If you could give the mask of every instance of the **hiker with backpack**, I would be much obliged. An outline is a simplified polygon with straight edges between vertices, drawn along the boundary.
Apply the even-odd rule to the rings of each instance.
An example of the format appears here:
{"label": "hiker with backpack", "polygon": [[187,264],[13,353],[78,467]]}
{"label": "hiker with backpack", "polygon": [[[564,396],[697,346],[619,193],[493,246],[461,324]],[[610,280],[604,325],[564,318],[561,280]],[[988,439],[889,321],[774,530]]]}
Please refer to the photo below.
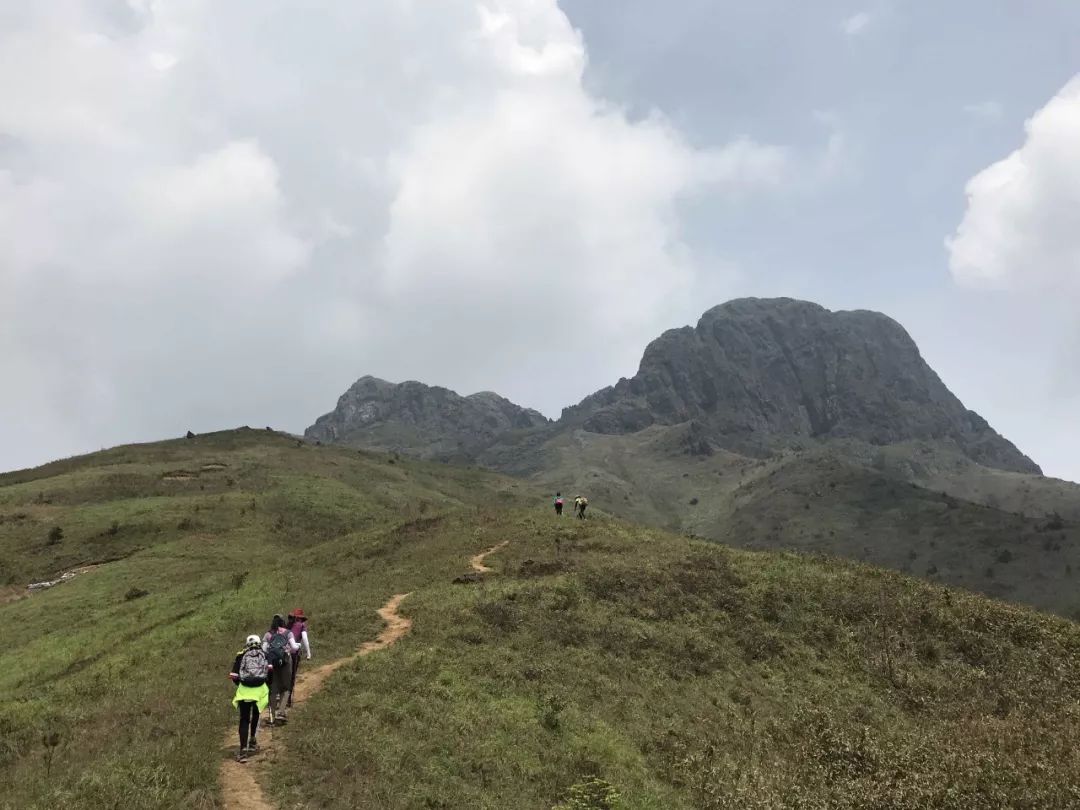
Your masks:
{"label": "hiker with backpack", "polygon": [[560,492],[557,492],[555,497],[554,504],[555,511],[557,516],[561,516],[563,511],[564,501],[562,497]]}
{"label": "hiker with backpack", "polygon": [[291,655],[300,649],[289,629],[285,625],[285,619],[279,614],[274,614],[269,632],[264,635],[262,646],[272,670],[270,682],[270,695],[269,700],[271,725],[285,725],[287,721],[287,711],[291,695],[292,681],[292,664]]}
{"label": "hiker with backpack", "polygon": [[[300,645],[308,660],[312,658],[307,625],[307,618],[302,608],[296,608],[288,615],[286,626],[292,634],[295,642]],[[290,687],[286,707],[292,708],[293,696],[301,658],[301,649],[297,651],[291,654],[291,661],[292,669]]]}
{"label": "hiker with backpack", "polygon": [[269,691],[267,682],[271,675],[271,668],[260,639],[257,635],[249,635],[246,639],[244,648],[236,654],[229,677],[237,687],[232,702],[239,710],[239,735],[240,749],[237,755],[238,760],[242,761],[259,750],[257,735],[260,714],[269,703]]}
{"label": "hiker with backpack", "polygon": [[575,510],[578,518],[584,520],[585,518],[585,511],[588,505],[588,499],[580,495],[575,498]]}

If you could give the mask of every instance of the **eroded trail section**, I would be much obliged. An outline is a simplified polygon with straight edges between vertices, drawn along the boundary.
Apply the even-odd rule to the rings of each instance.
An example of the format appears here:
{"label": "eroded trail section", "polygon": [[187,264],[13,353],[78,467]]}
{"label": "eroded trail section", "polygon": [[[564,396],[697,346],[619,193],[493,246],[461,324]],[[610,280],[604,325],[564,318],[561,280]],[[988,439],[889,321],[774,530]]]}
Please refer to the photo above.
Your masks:
{"label": "eroded trail section", "polygon": [[[388,647],[407,634],[411,626],[411,620],[398,614],[398,607],[409,594],[396,594],[377,612],[387,625],[375,640],[365,642],[355,653],[306,671],[301,669],[293,696],[294,705],[305,700],[320,689],[327,678],[335,671],[358,658]],[[229,759],[222,763],[219,777],[222,790],[223,807],[227,810],[272,810],[273,805],[267,801],[257,781],[254,760],[244,763]],[[225,747],[231,751],[237,744],[237,732],[235,724],[225,736]],[[263,753],[269,752],[274,746],[268,735],[264,732],[259,734]]]}
{"label": "eroded trail section", "polygon": [[485,565],[484,560],[490,555],[495,553],[509,545],[509,541],[503,541],[503,542],[473,556],[470,560],[471,565],[474,571],[478,573],[486,573],[492,570],[489,566]]}
{"label": "eroded trail section", "polygon": [[95,563],[68,571],[53,580],[47,580],[29,584],[24,588],[16,586],[6,586],[0,587],[0,604],[6,604],[17,601],[33,594],[38,593],[69,581],[79,575],[90,572],[100,567],[103,563]]}

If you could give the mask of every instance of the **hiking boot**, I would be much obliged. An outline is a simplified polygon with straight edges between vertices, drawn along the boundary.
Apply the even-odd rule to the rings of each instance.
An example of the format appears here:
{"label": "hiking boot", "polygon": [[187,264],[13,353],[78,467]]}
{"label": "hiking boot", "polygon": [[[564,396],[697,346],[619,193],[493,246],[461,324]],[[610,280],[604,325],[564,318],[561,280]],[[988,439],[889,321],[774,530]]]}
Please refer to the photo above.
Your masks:
{"label": "hiking boot", "polygon": [[259,744],[257,742],[253,742],[244,750],[248,754],[254,754],[259,752],[260,748]]}
{"label": "hiking boot", "polygon": [[235,756],[235,760],[241,763],[246,762],[248,757],[248,753],[246,749],[237,752]]}
{"label": "hiking boot", "polygon": [[280,716],[275,722],[275,726],[283,726],[287,724],[287,718],[284,716]]}

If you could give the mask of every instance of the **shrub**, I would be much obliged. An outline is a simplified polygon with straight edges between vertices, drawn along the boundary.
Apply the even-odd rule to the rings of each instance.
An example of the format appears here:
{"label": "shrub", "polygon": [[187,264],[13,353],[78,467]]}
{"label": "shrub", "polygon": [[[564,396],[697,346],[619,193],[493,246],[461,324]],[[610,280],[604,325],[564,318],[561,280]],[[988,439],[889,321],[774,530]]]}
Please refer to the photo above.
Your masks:
{"label": "shrub", "polygon": [[125,594],[124,599],[127,601],[131,601],[149,595],[149,591],[135,587],[131,587]]}
{"label": "shrub", "polygon": [[483,602],[475,606],[474,610],[482,620],[502,631],[510,631],[516,628],[519,622],[518,612],[515,606],[504,600]]}
{"label": "shrub", "polygon": [[561,723],[561,714],[565,707],[565,703],[559,695],[553,694],[546,694],[537,701],[537,719],[542,727],[553,732],[559,730]]}
{"label": "shrub", "polygon": [[567,799],[552,808],[552,810],[618,810],[622,805],[619,794],[611,784],[604,780],[596,777],[590,777],[583,782],[576,784],[570,788]]}
{"label": "shrub", "polygon": [[932,640],[928,639],[923,639],[917,646],[916,650],[917,654],[922,661],[929,664],[937,664],[941,658],[941,654],[938,648]]}
{"label": "shrub", "polygon": [[1054,512],[1049,517],[1047,521],[1042,528],[1043,531],[1061,531],[1064,527],[1064,521],[1060,514]]}
{"label": "shrub", "polygon": [[64,536],[64,532],[62,528],[58,526],[54,526],[48,533],[48,545],[54,545],[59,544],[62,540]]}

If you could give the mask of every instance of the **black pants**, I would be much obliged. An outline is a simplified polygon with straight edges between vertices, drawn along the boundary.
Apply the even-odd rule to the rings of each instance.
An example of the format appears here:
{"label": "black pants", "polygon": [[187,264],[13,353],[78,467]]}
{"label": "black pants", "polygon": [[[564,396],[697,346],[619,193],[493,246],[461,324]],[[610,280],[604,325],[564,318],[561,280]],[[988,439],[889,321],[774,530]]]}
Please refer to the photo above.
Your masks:
{"label": "black pants", "polygon": [[292,706],[293,697],[300,661],[300,652],[290,654],[292,663],[292,671],[290,687],[290,692],[287,704],[288,708]]}
{"label": "black pants", "polygon": [[557,515],[561,515],[562,513],[563,508],[563,504],[561,503],[556,503],[555,506],[555,510]]}
{"label": "black pants", "polygon": [[240,701],[238,704],[240,713],[239,736],[241,749],[247,748],[250,740],[251,745],[255,745],[260,712],[256,701]]}

